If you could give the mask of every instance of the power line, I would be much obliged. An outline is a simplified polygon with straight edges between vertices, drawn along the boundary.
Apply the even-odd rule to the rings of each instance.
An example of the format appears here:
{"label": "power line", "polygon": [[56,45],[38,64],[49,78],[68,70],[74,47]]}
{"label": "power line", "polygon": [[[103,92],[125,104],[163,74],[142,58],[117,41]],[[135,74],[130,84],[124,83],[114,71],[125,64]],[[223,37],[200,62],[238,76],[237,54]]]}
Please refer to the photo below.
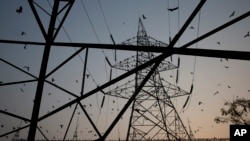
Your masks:
{"label": "power line", "polygon": [[[98,42],[99,44],[100,42],[100,41],[94,26],[92,21],[87,10],[85,5],[83,1],[82,0],[80,1],[83,8],[87,16],[89,22],[93,31]],[[105,62],[105,67],[107,79],[108,79],[108,74],[106,64]],[[107,56],[103,49],[102,50],[103,55],[104,53],[105,58],[107,58]]]}
{"label": "power line", "polygon": [[[171,27],[170,16],[170,12],[168,11],[168,21],[169,27],[168,25],[169,29],[169,43],[171,39]],[[169,10],[170,7],[169,6],[169,0],[167,0],[167,4]]]}
{"label": "power line", "polygon": [[[100,0],[98,0],[98,4],[99,6],[103,17],[107,28],[109,33],[110,37],[111,40],[114,45],[116,44],[110,29],[110,27],[108,23],[107,19],[104,13],[104,11],[101,4]],[[114,56],[115,62],[117,59],[116,50],[115,49]]]}
{"label": "power line", "polygon": [[104,11],[100,2],[100,0],[98,0],[98,4],[100,8],[102,15],[104,18],[105,23],[109,33],[111,36],[111,31],[107,21],[107,19],[104,13]]}
{"label": "power line", "polygon": [[[197,39],[199,37],[200,23],[200,19],[201,11],[199,11],[198,20],[197,34]],[[195,56],[194,62],[193,73],[192,84],[193,86],[195,73],[196,67],[196,62],[197,58],[196,60],[197,57]],[[198,48],[198,41],[195,45],[196,47],[194,48]]]}
{"label": "power line", "polygon": [[91,20],[85,5],[83,1],[82,0],[80,1],[83,8],[88,18],[88,20],[94,33],[96,38],[99,44],[100,42],[100,41],[98,37],[97,33]]}

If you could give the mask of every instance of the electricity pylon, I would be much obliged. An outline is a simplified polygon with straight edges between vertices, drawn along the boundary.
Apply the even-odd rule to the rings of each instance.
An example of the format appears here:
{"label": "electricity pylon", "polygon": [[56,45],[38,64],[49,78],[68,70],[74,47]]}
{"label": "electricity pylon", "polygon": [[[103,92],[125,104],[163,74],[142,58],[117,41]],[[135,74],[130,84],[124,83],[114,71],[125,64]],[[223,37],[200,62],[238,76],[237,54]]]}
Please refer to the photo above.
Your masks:
{"label": "electricity pylon", "polygon": [[[29,127],[28,140],[33,141],[36,139],[36,135],[37,123],[42,121],[75,104],[79,104],[81,108],[97,135],[98,140],[104,141],[132,103],[132,112],[129,124],[129,130],[127,138],[132,139],[139,139],[140,136],[143,139],[156,139],[160,136],[170,139],[175,140],[183,138],[190,138],[176,110],[171,100],[184,95],[188,95],[188,93],[176,86],[160,78],[160,71],[170,70],[177,67],[163,59],[175,54],[188,55],[195,56],[214,57],[245,60],[250,60],[250,52],[243,51],[196,49],[189,49],[188,47],[236,23],[250,16],[250,10],[243,14],[187,43],[179,48],[172,48],[180,38],[206,1],[207,0],[201,0],[175,37],[170,41],[169,45],[157,41],[151,37],[147,36],[146,32],[143,26],[139,26],[142,32],[138,32],[138,36],[125,41],[126,46],[121,45],[78,43],[56,42],[56,38],[75,0],[55,0],[51,12],[47,12],[43,7],[33,0],[28,0],[29,4],[45,40],[45,42],[22,41],[12,40],[5,40],[1,39],[0,43],[9,44],[41,45],[44,46],[44,50],[38,77],[9,62],[0,57],[0,61],[32,77],[32,80],[25,80],[10,82],[1,82],[0,86],[7,86],[37,81],[36,93],[31,118],[26,118],[13,113],[8,112],[5,110],[0,110],[0,113],[6,115],[29,122],[30,124],[14,130],[1,134],[0,138],[5,137],[11,134]],[[79,92],[83,95],[80,96],[48,81],[49,76],[58,70],[68,62],[78,55],[82,51],[89,48],[110,49],[136,51],[136,59],[135,63],[127,63],[132,66],[122,66],[122,63],[115,64],[113,67],[120,69],[126,69],[127,72],[85,93]],[[111,95],[123,97],[129,99],[117,116],[113,121],[106,131],[102,134],[82,105],[81,101],[112,85],[117,83],[136,73],[136,79],[129,82],[108,93]],[[39,116],[40,107],[45,82],[61,90],[70,95],[75,97],[75,99],[40,117]],[[55,46],[66,47],[78,47],[79,49],[51,71],[47,72],[47,67],[50,54],[50,48]],[[142,45],[153,46],[161,46],[156,50],[152,47],[151,51],[161,53],[156,57],[151,53],[144,53],[138,51],[148,51],[149,48],[143,49]],[[38,12],[38,8],[50,17],[50,21],[46,24],[47,20],[43,21]],[[141,128],[143,124],[138,124],[138,128],[135,123],[143,122],[143,117],[145,122],[149,123],[149,126],[145,126],[145,129]],[[60,16],[62,20],[60,22],[56,19]],[[133,60],[130,58],[122,62]],[[129,88],[125,89],[125,87],[129,84]],[[85,73],[83,74],[83,78],[85,78]],[[155,100],[155,103],[150,102]],[[153,64],[152,70],[150,69]],[[84,72],[86,68],[84,66]],[[137,46],[132,45],[137,44]],[[158,113],[154,111],[155,109]]]}
{"label": "electricity pylon", "polygon": [[[177,98],[180,96],[189,95],[189,93],[183,90],[179,87],[175,85],[168,82],[161,77],[160,72],[179,68],[170,62],[165,60],[161,62],[161,63],[157,69],[150,78],[141,91],[133,101],[131,113],[127,135],[127,140],[146,140],[165,139],[169,140],[190,139],[190,137],[175,107],[171,99]],[[110,95],[115,96],[122,98],[129,98],[137,88],[150,70],[152,68],[147,66],[147,68],[137,72],[134,80],[130,80],[126,83],[122,85],[117,87],[109,92]],[[140,17],[139,20],[137,36],[129,39],[121,43],[127,45],[148,46],[156,47],[159,46],[163,46],[167,47],[168,45],[149,36],[148,36],[143,24],[143,23]],[[154,54],[149,52],[146,53],[137,51],[136,55],[119,62],[111,67],[126,71],[128,71],[154,58]]]}

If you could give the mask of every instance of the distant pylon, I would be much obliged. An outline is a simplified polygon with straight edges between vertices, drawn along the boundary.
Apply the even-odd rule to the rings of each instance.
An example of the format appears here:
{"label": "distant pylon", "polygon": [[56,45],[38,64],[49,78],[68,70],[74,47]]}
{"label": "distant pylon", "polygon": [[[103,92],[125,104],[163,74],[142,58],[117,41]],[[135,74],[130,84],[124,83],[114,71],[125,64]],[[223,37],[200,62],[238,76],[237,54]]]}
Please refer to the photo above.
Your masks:
{"label": "distant pylon", "polygon": [[[163,79],[160,75],[160,71],[161,72],[178,68],[170,62],[165,60],[161,62],[161,63],[157,69],[145,85],[134,101],[132,107],[128,130],[127,135],[127,140],[154,140],[158,139],[171,140],[191,139],[179,116],[171,99],[176,98],[180,96],[189,95],[189,93],[183,90],[179,87],[172,84]],[[151,67],[149,67],[136,73],[134,80],[130,80],[124,84],[113,89],[109,91],[110,95],[128,99],[132,95],[146,75],[150,71]],[[149,46],[156,47],[158,46],[165,47],[169,46],[166,43],[159,41],[147,35],[147,33],[140,17],[139,20],[137,36],[126,40],[121,44],[143,46]],[[154,54],[149,52],[146,53],[137,51],[136,55],[119,62],[111,67],[126,71],[128,71],[154,58]]]}

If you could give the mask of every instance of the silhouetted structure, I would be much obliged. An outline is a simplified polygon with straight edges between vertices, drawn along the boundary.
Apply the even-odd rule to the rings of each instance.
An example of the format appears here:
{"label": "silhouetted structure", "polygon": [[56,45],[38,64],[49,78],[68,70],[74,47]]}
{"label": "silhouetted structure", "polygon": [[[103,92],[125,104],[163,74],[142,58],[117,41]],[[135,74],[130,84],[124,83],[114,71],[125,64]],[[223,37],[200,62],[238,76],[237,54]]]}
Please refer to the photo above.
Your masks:
{"label": "silhouetted structure", "polygon": [[[127,140],[154,140],[158,139],[177,140],[190,139],[189,135],[176,109],[172,101],[180,96],[190,95],[189,93],[184,91],[179,87],[172,84],[163,79],[160,75],[160,72],[171,70],[179,68],[168,61],[163,60],[155,71],[151,76],[148,81],[141,90],[135,99],[133,100],[131,114],[127,135]],[[145,78],[145,77],[152,68],[152,65],[142,70],[137,72],[134,79],[106,93],[114,96],[129,99],[134,92]],[[169,46],[165,43],[148,36],[141,19],[140,17],[139,20],[137,36],[130,38],[120,44],[140,46],[159,47],[165,47]],[[111,67],[122,70],[127,71],[131,70],[154,58],[154,54],[150,52],[146,53],[137,51],[136,55],[119,62]]]}
{"label": "silhouetted structure", "polygon": [[[171,89],[178,93],[163,92],[165,91],[161,84],[163,81],[159,75],[160,70],[166,70],[173,69],[176,67],[170,63],[164,62],[164,59],[174,54],[194,55],[198,56],[215,57],[235,59],[250,60],[250,52],[216,50],[196,49],[186,49],[190,46],[239,21],[249,16],[250,12],[249,11],[244,14],[197,38],[178,48],[174,48],[174,46],[206,1],[207,0],[201,0],[201,1],[176,35],[167,47],[161,42],[155,42],[159,43],[159,47],[149,47],[151,42],[148,41],[149,39],[143,31],[139,29],[141,38],[140,37],[137,46],[125,43],[127,45],[117,45],[77,43],[55,42],[55,39],[63,24],[75,1],[73,0],[55,0],[50,14],[50,20],[48,24],[48,29],[45,29],[44,24],[38,13],[37,8],[43,8],[32,0],[28,0],[29,4],[45,40],[45,42],[11,41],[13,40],[0,40],[0,43],[35,45],[43,45],[44,49],[42,61],[39,73],[39,76],[35,76],[15,65],[1,58],[0,61],[30,76],[33,79],[7,83],[1,82],[0,86],[5,86],[25,83],[30,82],[38,82],[37,84],[35,98],[33,107],[32,116],[30,119],[11,113],[6,110],[0,110],[0,113],[22,120],[26,122],[30,122],[30,125],[23,126],[17,129],[4,133],[0,137],[8,137],[9,134],[14,133],[29,127],[28,140],[33,141],[36,139],[37,123],[69,107],[74,104],[79,104],[83,112],[93,128],[97,135],[97,140],[105,140],[112,130],[132,103],[133,107],[129,128],[135,125],[137,116],[139,120],[144,120],[146,123],[150,123],[151,128],[158,124],[151,120],[153,118],[161,124],[158,128],[161,134],[168,139],[178,139],[185,138],[189,140],[188,134],[175,110],[171,101],[171,96],[176,96],[187,95],[186,92],[166,82]],[[60,87],[48,80],[48,77],[59,69],[65,64],[85,49],[87,53],[88,48],[110,49],[123,50],[137,51],[137,64],[129,69],[123,74],[105,83],[90,91],[79,96]],[[122,109],[118,114],[104,133],[100,133],[99,129],[95,125],[81,103],[82,100],[134,74],[136,75],[134,90],[130,92],[131,96],[125,96],[128,100]],[[40,117],[38,117],[43,93],[44,83],[46,83],[62,90],[66,93],[76,98],[75,99]],[[79,47],[79,49],[50,72],[46,73],[51,46],[58,46]],[[168,112],[162,110],[167,104],[170,108],[169,113],[173,114],[176,119],[172,119],[173,125],[176,125],[182,128],[178,131],[170,131],[171,124],[166,125],[162,120],[166,120],[166,113]],[[149,131],[149,130],[141,132],[137,127],[134,131],[128,132],[128,138],[138,138],[143,139]],[[151,103],[151,107],[143,108],[142,100],[150,97],[157,103]],[[154,82],[150,86],[152,94],[147,93],[143,89],[150,82]],[[146,52],[155,52],[162,53],[158,56],[154,56],[150,53],[145,53]],[[55,24],[59,14],[63,19],[56,24]],[[23,8],[21,7],[15,11],[20,14]],[[117,63],[116,68],[122,68]],[[156,109],[159,114],[152,111]],[[82,79],[85,79],[86,74],[84,74]],[[153,132],[157,135],[157,130]],[[138,59],[144,59],[145,56],[145,61]],[[86,71],[86,66],[83,70]],[[154,114],[151,116],[148,114]],[[139,53],[143,51],[144,53]],[[148,108],[152,110],[147,110]]]}

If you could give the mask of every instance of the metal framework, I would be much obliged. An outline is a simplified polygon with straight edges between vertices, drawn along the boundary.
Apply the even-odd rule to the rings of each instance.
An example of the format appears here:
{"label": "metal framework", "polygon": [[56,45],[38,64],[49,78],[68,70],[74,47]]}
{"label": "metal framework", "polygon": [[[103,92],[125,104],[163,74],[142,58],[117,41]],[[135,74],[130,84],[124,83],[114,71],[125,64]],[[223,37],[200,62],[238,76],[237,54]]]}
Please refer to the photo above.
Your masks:
{"label": "metal framework", "polygon": [[[123,115],[132,104],[135,110],[133,115],[139,115],[142,117],[141,113],[143,109],[137,109],[136,105],[141,104],[138,100],[136,104],[135,101],[144,90],[143,88],[151,81],[154,75],[154,81],[161,83],[159,76],[158,78],[157,70],[162,63],[164,59],[174,54],[190,55],[212,57],[222,57],[234,59],[250,60],[250,52],[231,51],[196,49],[186,49],[190,46],[220,31],[241,20],[250,16],[250,11],[232,20],[186,44],[179,48],[175,48],[174,46],[195,16],[199,11],[206,1],[207,0],[201,0],[193,12],[180,30],[169,44],[167,48],[161,44],[156,44],[160,47],[155,47],[127,45],[115,45],[76,43],[70,43],[54,42],[54,41],[74,3],[74,0],[54,0],[53,8],[51,14],[49,25],[47,31],[44,27],[36,8],[41,8],[33,0],[29,0],[29,4],[45,40],[45,43],[22,41],[0,40],[0,43],[42,45],[44,46],[44,51],[39,76],[35,76],[11,63],[1,58],[0,61],[1,61],[22,72],[32,77],[34,79],[7,83],[1,83],[0,86],[5,86],[38,81],[37,85],[34,104],[33,106],[32,117],[28,119],[6,111],[0,110],[0,113],[29,122],[30,124],[0,135],[0,138],[19,131],[26,128],[29,128],[28,139],[30,141],[34,141],[37,129],[39,130],[47,141],[49,139],[42,133],[37,126],[37,123],[61,111],[74,104],[80,107],[97,134],[97,140],[105,140]],[[154,58],[150,58],[146,61],[136,65],[135,67],[130,69],[123,74],[96,88],[86,93],[83,93],[79,96],[47,80],[48,77],[59,69],[86,48],[86,57],[87,55],[87,48],[95,48],[110,49],[146,52],[158,52],[162,53]],[[128,100],[105,132],[101,134],[99,130],[93,122],[91,118],[81,103],[82,100],[134,74],[137,74],[137,78],[145,69],[149,71],[140,79],[137,80],[141,82],[136,84],[136,88],[130,96],[127,96]],[[76,98],[75,99],[48,113],[43,116],[38,117],[40,109],[41,100],[43,92],[44,84],[45,82],[52,86],[63,91],[72,96]],[[80,49],[51,71],[52,72],[47,72],[47,67],[50,50],[54,46],[58,46],[79,47]],[[160,109],[164,107],[163,105],[166,104],[171,107],[171,103],[168,98],[168,102],[158,103]],[[59,24],[56,24],[56,19],[58,15],[63,15],[63,17]],[[154,95],[149,95],[157,100],[159,102],[159,98],[164,98],[164,96]],[[168,126],[167,128],[164,124],[167,133],[171,133]],[[167,117],[158,118],[159,123]],[[142,138],[145,134],[138,130],[136,132],[140,133]],[[58,8],[60,4],[65,5],[61,8]],[[134,122],[135,118],[130,120]],[[68,127],[68,129],[71,122],[70,120]],[[65,134],[64,140],[67,134],[67,133]],[[84,80],[82,85],[84,86]],[[74,115],[75,109],[72,115]],[[132,132],[128,132],[129,135]],[[54,26],[58,25],[58,27]],[[85,66],[84,70],[86,70]]]}
{"label": "metal framework", "polygon": [[[163,59],[159,65],[148,81],[141,90],[141,91],[134,100],[132,104],[132,108],[131,113],[127,135],[126,140],[150,140],[163,139],[172,140],[185,139],[190,140],[189,135],[178,114],[173,103],[172,104],[172,99],[181,96],[189,95],[189,93],[174,85],[166,81],[160,76],[160,72],[176,69],[179,67]],[[130,80],[126,83],[121,85],[110,91],[106,94],[127,99],[129,99],[131,95],[138,87],[147,74],[152,69],[152,65],[140,71],[136,72],[134,80]],[[149,36],[148,36],[146,31],[143,25],[141,18],[139,20],[137,36],[126,40],[120,44],[143,46],[148,46],[152,47],[163,46],[167,47],[168,45]],[[119,62],[111,67],[113,68],[128,71],[154,58],[154,54],[151,52],[145,52],[137,51],[136,55]]]}

